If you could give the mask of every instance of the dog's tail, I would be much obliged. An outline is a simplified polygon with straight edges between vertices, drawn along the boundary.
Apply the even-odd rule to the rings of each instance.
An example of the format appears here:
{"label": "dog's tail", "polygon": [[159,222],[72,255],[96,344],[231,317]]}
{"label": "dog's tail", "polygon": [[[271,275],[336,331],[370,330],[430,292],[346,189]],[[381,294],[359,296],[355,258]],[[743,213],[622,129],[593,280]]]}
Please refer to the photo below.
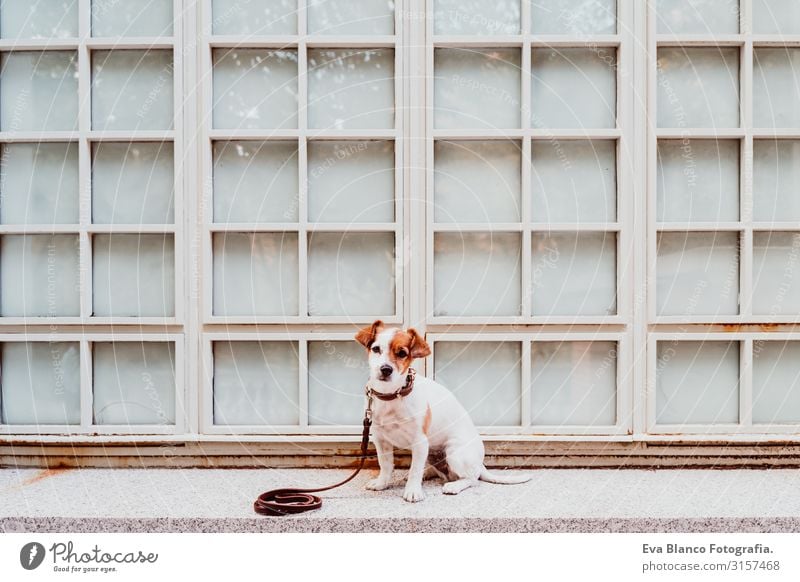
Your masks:
{"label": "dog's tail", "polygon": [[531,480],[532,476],[527,474],[519,475],[503,475],[490,472],[484,467],[481,471],[479,477],[480,480],[497,484],[519,484]]}

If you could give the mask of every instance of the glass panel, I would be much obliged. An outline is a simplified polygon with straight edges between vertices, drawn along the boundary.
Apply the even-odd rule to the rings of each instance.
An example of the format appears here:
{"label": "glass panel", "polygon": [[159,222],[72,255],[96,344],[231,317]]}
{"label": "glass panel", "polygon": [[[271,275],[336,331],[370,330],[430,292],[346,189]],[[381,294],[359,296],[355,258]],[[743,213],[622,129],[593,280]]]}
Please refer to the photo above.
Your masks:
{"label": "glass panel", "polygon": [[532,233],[532,301],[533,315],[551,316],[566,315],[614,315],[617,311],[616,286],[616,234],[604,232],[591,233]]}
{"label": "glass panel", "polygon": [[234,48],[236,49],[214,49],[212,53],[213,65],[213,128],[248,129],[275,128],[287,129],[297,128],[298,87],[297,80],[297,51]]}
{"label": "glass panel", "polygon": [[173,0],[125,0],[121,2],[117,0],[92,0],[91,7],[92,25],[92,36],[98,37],[169,36],[173,35]]}
{"label": "glass panel", "polygon": [[297,0],[249,0],[244,4],[238,0],[212,0],[212,33],[216,35],[288,35],[297,34]]}
{"label": "glass panel", "polygon": [[393,141],[339,142],[338,141],[308,141],[308,220],[314,222],[392,222],[394,218],[395,161]]}
{"label": "glass panel", "polygon": [[435,0],[434,9],[434,33],[438,35],[514,35],[520,33],[520,0],[498,0],[494,2],[486,2],[482,0]]}
{"label": "glass panel", "polygon": [[520,53],[518,49],[459,49],[437,48],[434,52],[434,128],[474,128],[487,129],[520,127]]}
{"label": "glass panel", "polygon": [[577,341],[558,342],[533,342],[531,348],[531,418],[534,425],[562,426],[566,425],[601,426],[615,425],[616,419],[616,385],[617,343],[612,341],[581,342]]}
{"label": "glass panel", "polygon": [[657,236],[656,311],[659,315],[718,315],[738,313],[739,276],[738,233],[734,232],[662,232]]}
{"label": "glass panel", "polygon": [[656,9],[657,33],[664,34],[737,34],[739,30],[739,0],[657,0]]}
{"label": "glass panel", "polygon": [[764,315],[779,315],[800,314],[800,252],[800,233],[782,232],[755,232],[753,242],[753,313]]}
{"label": "glass panel", "polygon": [[474,423],[479,426],[512,426],[521,424],[520,396],[521,392],[521,347],[519,342],[435,342],[434,367],[434,379],[453,392],[458,400],[464,407]]}
{"label": "glass panel", "polygon": [[435,194],[434,219],[438,223],[467,222],[520,222],[521,176],[521,144],[515,141],[487,141],[435,141],[434,146],[434,190]]}
{"label": "glass panel", "polygon": [[80,316],[79,290],[80,286],[79,257],[79,235],[42,235],[5,235],[1,237],[0,258],[0,315],[7,316]]}
{"label": "glass panel", "polygon": [[533,49],[532,54],[531,124],[533,128],[612,128],[616,126],[616,50],[612,48],[600,48],[590,49],[576,48],[560,49]]}
{"label": "glass panel", "polygon": [[174,223],[174,163],[173,144],[169,142],[140,142],[136,143],[102,142],[93,144],[92,187],[92,222],[97,223],[161,224]]}
{"label": "glass panel", "polygon": [[390,49],[308,49],[308,123],[311,128],[347,129],[354,128],[394,128],[394,51]]}
{"label": "glass panel", "polygon": [[753,345],[753,423],[800,423],[800,341],[772,341],[756,340]]}
{"label": "glass panel", "polygon": [[739,341],[658,341],[657,346],[656,383],[656,423],[661,424],[698,424],[739,423]]}
{"label": "glass panel", "polygon": [[213,177],[214,221],[230,223],[245,222],[297,222],[299,203],[298,151],[296,142],[267,141],[213,142]]}
{"label": "glass panel", "polygon": [[395,2],[391,0],[308,0],[308,31],[312,34],[353,35],[361,34],[382,35],[389,35],[394,34],[394,14]]}
{"label": "glass panel", "polygon": [[758,34],[800,34],[800,4],[795,0],[752,0],[753,33]]}
{"label": "glass panel", "polygon": [[531,29],[534,34],[562,34],[582,36],[588,34],[614,34],[616,30],[616,0],[537,0],[531,3]]}
{"label": "glass panel", "polygon": [[269,341],[247,341],[227,342],[219,341],[213,343],[214,372],[213,385],[214,425],[297,425],[299,421],[299,350],[297,342]]}
{"label": "glass panel", "polygon": [[95,316],[143,316],[166,317],[175,315],[175,281],[174,240],[172,234],[95,234],[93,238],[93,312]]}
{"label": "glass panel", "polygon": [[96,342],[92,344],[93,354],[93,416],[95,424],[142,425],[174,425],[176,421],[175,347],[173,342]]}
{"label": "glass panel", "polygon": [[309,425],[361,425],[365,400],[364,387],[369,376],[368,358],[363,347],[352,341],[310,341],[308,345],[309,367],[308,376]]}
{"label": "glass panel", "polygon": [[616,217],[616,142],[608,140],[582,141],[556,140],[533,140],[532,145],[532,191],[531,220],[538,223],[547,222],[613,222]]}
{"label": "glass panel", "polygon": [[753,140],[753,217],[755,221],[800,221],[800,197],[797,186],[800,182],[800,140]]}
{"label": "glass panel", "polygon": [[658,49],[657,72],[657,126],[666,128],[739,127],[739,48],[700,48],[666,47]]}
{"label": "glass panel", "polygon": [[0,37],[6,39],[17,38],[21,39],[26,38],[36,39],[49,38],[66,38],[78,36],[78,0],[3,0],[0,4]]}
{"label": "glass panel", "polygon": [[309,233],[308,244],[308,312],[311,316],[334,315],[389,315],[395,313],[395,242],[393,233],[318,233]]}
{"label": "glass panel", "polygon": [[732,140],[694,140],[686,139],[682,141],[674,140],[658,141],[657,220],[666,222],[671,221],[737,221],[739,217],[739,142]]}
{"label": "glass panel", "polygon": [[800,49],[776,48],[755,48],[754,53],[753,90],[753,123],[755,127],[800,127],[800,72]]}
{"label": "glass panel", "polygon": [[78,342],[8,342],[1,345],[1,357],[2,375],[0,379],[0,423],[40,425],[51,424],[80,424],[80,367]]}
{"label": "glass panel", "polygon": [[72,51],[15,51],[1,53],[0,60],[2,67],[0,90],[0,131],[43,131],[78,130],[78,82],[77,53]]}
{"label": "glass panel", "polygon": [[50,224],[79,223],[78,143],[5,143],[0,150],[0,221],[4,224]]}
{"label": "glass panel", "polygon": [[434,239],[434,316],[519,315],[521,308],[521,236],[516,233],[436,233]]}
{"label": "glass panel", "polygon": [[96,130],[158,130],[173,129],[173,63],[171,50],[115,50],[111,51],[93,51],[92,56],[92,128]]}
{"label": "glass panel", "polygon": [[298,273],[298,233],[279,233],[215,233],[213,237],[213,270],[214,274],[213,303],[214,315],[232,316],[237,315],[298,315],[299,306]]}

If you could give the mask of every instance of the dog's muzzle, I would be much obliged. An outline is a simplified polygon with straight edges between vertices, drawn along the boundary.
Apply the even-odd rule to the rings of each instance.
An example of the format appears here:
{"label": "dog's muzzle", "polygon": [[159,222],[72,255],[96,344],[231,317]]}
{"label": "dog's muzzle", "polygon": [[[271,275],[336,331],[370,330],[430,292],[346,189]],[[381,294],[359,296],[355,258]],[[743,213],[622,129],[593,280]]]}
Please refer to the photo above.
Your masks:
{"label": "dog's muzzle", "polygon": [[391,376],[393,369],[391,366],[385,364],[380,367],[381,379],[384,380]]}

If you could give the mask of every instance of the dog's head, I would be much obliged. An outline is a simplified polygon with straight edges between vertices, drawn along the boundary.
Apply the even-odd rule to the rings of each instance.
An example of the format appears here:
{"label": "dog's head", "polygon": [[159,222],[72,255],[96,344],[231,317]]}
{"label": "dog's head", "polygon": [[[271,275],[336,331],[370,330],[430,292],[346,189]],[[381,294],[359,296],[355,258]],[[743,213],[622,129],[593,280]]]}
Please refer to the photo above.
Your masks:
{"label": "dog's head", "polygon": [[386,328],[381,320],[377,320],[372,324],[362,329],[356,334],[355,339],[367,349],[370,369],[370,378],[375,389],[382,391],[389,391],[400,387],[405,381],[407,370],[415,358],[424,358],[431,353],[430,347],[421,335],[413,328],[403,330],[396,328]]}

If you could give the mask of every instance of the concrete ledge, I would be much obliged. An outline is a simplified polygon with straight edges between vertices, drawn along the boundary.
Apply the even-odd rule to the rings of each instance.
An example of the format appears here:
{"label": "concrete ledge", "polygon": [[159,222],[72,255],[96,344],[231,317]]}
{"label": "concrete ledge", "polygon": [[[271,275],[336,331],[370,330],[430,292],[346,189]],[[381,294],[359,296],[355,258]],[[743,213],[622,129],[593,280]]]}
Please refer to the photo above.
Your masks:
{"label": "concrete ledge", "polygon": [[426,500],[412,505],[401,500],[404,471],[397,471],[395,487],[384,492],[367,492],[363,487],[374,471],[366,471],[342,488],[323,493],[323,509],[297,516],[274,518],[257,516],[251,506],[258,494],[267,489],[292,486],[305,487],[324,486],[345,478],[349,471],[302,469],[10,469],[0,470],[0,530],[14,532],[473,532],[800,532],[800,471],[782,469],[760,470],[659,470],[543,469],[531,471],[533,479],[524,485],[506,486],[481,483],[457,496],[443,495],[440,481],[425,481]]}

